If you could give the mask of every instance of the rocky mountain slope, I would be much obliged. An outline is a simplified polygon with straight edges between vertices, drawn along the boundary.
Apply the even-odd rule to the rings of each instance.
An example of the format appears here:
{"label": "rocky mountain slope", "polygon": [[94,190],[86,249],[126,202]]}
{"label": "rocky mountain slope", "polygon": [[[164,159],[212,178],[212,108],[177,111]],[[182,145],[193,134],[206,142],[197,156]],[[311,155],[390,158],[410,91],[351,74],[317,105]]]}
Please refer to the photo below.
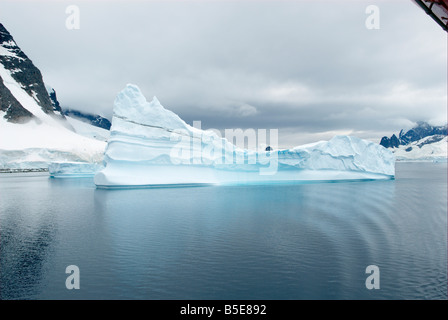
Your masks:
{"label": "rocky mountain slope", "polygon": [[77,133],[74,127],[63,113],[54,90],[48,92],[40,71],[20,48],[11,35],[1,23],[0,26],[0,137],[0,170],[13,169],[47,168],[49,163],[61,161],[90,162],[101,162],[105,146],[105,142]]}

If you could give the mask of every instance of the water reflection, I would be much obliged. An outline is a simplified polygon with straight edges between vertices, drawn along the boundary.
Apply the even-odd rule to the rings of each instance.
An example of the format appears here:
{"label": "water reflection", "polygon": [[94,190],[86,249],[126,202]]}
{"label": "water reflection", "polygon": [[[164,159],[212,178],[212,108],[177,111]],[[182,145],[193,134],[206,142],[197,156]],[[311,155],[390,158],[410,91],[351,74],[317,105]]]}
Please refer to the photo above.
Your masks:
{"label": "water reflection", "polygon": [[[394,225],[386,215],[391,210],[395,189],[394,181],[327,184],[316,184],[237,187],[212,187],[172,189],[95,190],[96,211],[106,217],[117,252],[134,257],[135,265],[127,271],[144,278],[147,274],[147,282],[165,289],[156,296],[151,296],[149,284],[144,294],[156,298],[179,298],[187,296],[200,299],[221,297],[254,298],[278,297],[285,298],[325,298],[344,297],[341,291],[344,287],[337,284],[365,281],[363,270],[375,260],[388,238],[387,234],[393,232]],[[205,292],[200,283],[213,283],[213,293]],[[370,197],[370,207],[365,207],[366,197]],[[283,291],[273,292],[273,288],[281,287]],[[356,269],[352,274],[346,269]],[[354,297],[354,289],[348,295]]]}
{"label": "water reflection", "polygon": [[[43,177],[8,179],[0,178],[0,289],[1,299],[284,299],[446,299],[446,225],[446,167],[411,165],[398,168],[396,181],[384,181],[251,186],[109,190],[96,189],[91,179],[50,179]],[[365,267],[372,264],[379,265],[381,272],[381,290],[366,290],[365,285]],[[65,266],[76,264],[81,270],[81,290],[65,289]]]}
{"label": "water reflection", "polygon": [[[41,184],[43,179],[26,181],[30,184],[24,184],[23,178],[9,181],[1,180],[0,194],[8,197],[3,199],[0,208],[0,230],[1,234],[0,241],[0,299],[27,299],[37,297],[45,283],[47,273],[46,269],[54,251],[55,245],[54,240],[58,231],[55,216],[51,209],[42,214],[40,205],[53,201],[52,195],[44,192],[45,188],[41,189],[35,187]],[[8,193],[2,188],[9,186]]]}

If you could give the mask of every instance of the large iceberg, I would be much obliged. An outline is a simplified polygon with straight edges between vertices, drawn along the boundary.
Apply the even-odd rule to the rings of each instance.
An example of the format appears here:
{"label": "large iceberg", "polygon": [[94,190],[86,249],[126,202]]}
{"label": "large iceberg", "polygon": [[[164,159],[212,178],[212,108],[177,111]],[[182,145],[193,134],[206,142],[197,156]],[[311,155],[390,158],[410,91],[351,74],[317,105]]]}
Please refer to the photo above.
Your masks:
{"label": "large iceberg", "polygon": [[[241,148],[232,143],[216,130],[202,130],[196,126],[190,126],[177,115],[163,107],[155,96],[149,103],[145,98],[137,86],[130,84],[116,96],[110,136],[104,156],[105,168],[96,174],[94,180],[96,185],[103,188],[122,187],[173,186],[207,184],[241,184],[280,183],[310,181],[365,180],[393,179],[395,172],[395,160],[392,152],[378,144],[351,136],[336,136],[329,140],[282,150],[276,149],[275,139],[271,137],[267,148],[266,130],[258,130],[258,137],[255,148]],[[245,141],[255,136],[252,132],[240,130],[233,138]]]}

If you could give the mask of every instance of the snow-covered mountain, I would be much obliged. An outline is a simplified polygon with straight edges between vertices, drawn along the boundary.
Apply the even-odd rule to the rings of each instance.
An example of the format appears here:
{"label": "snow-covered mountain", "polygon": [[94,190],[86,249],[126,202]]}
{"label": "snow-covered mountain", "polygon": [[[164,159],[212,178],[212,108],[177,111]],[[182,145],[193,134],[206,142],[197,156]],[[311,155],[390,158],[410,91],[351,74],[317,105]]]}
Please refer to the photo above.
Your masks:
{"label": "snow-covered mountain", "polygon": [[101,162],[105,146],[104,137],[99,139],[92,139],[91,129],[65,116],[57,100],[54,89],[49,90],[45,85],[40,71],[20,48],[4,26],[0,23],[0,169],[35,168],[47,168],[50,162],[61,161],[90,162]]}
{"label": "snow-covered mountain", "polygon": [[447,125],[441,126],[432,126],[425,122],[418,122],[416,126],[407,131],[401,130],[397,137],[394,133],[390,138],[384,136],[379,143],[386,148],[391,148],[395,155],[397,160],[447,160]]}

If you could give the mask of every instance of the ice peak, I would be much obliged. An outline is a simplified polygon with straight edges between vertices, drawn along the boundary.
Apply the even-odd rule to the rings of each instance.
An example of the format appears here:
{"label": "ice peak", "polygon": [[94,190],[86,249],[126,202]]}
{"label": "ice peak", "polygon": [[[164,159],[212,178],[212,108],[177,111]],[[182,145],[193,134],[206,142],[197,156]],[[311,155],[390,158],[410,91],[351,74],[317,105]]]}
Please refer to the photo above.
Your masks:
{"label": "ice peak", "polygon": [[154,96],[150,103],[151,106],[154,107],[162,107],[161,103],[160,102],[157,98],[158,97]]}
{"label": "ice peak", "polygon": [[141,92],[138,86],[131,84],[127,84],[126,86],[117,96],[114,103],[115,106],[114,111],[117,115],[124,115],[130,111],[128,110],[138,110],[143,108],[147,103],[146,99]]}
{"label": "ice peak", "polygon": [[131,84],[127,84],[125,88],[122,91],[120,96],[120,93],[117,97],[117,99],[122,98],[124,98],[128,100],[134,105],[139,105],[144,104],[147,102],[139,87],[135,85]]}
{"label": "ice peak", "polygon": [[155,95],[149,103],[140,90],[138,86],[131,84],[127,84],[126,86],[117,96],[114,103],[114,117],[124,119],[143,125],[164,128],[170,130],[182,128],[183,129],[187,128],[186,123],[175,114],[162,106]]}

